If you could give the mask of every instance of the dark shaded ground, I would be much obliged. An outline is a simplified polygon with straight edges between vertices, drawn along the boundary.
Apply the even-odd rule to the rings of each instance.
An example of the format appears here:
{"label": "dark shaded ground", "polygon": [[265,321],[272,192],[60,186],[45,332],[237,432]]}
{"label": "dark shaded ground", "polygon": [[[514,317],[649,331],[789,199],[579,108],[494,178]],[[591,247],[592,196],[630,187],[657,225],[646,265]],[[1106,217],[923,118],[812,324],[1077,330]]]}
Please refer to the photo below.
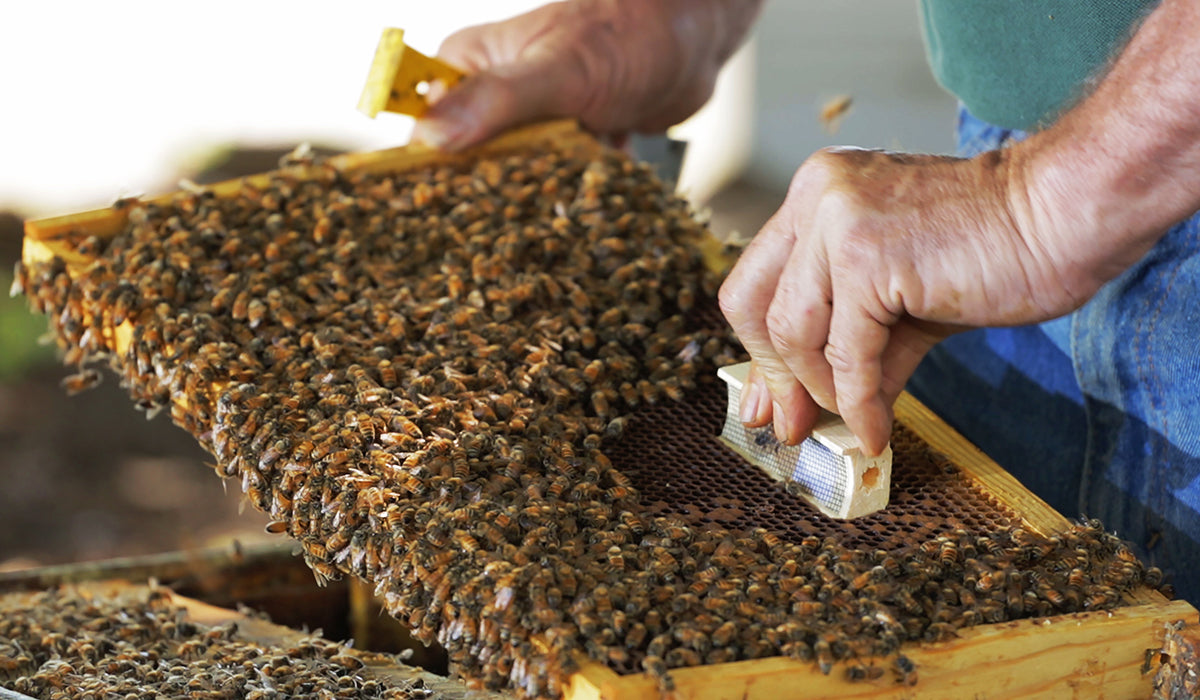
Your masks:
{"label": "dark shaded ground", "polygon": [[51,367],[38,369],[20,381],[0,386],[0,533],[0,568],[15,568],[166,551],[237,537],[244,541],[262,536],[265,517],[249,508],[239,516],[240,488],[231,484],[227,494],[215,474],[203,464],[208,457],[191,436],[171,424],[165,414],[150,422],[136,410],[110,374],[99,388],[71,398],[57,385],[66,370]]}
{"label": "dark shaded ground", "polygon": [[[133,405],[111,372],[104,370],[104,382],[95,390],[70,398],[58,383],[71,372],[57,363],[47,348],[36,349],[32,340],[47,329],[45,321],[26,312],[24,300],[7,298],[13,265],[21,254],[22,220],[12,213],[0,213],[0,370],[0,470],[0,570],[154,553],[238,540],[283,539],[263,533],[266,517],[247,505],[240,514],[241,484],[228,483],[228,493],[208,465],[209,457],[189,434],[172,424],[166,412],[149,422]],[[211,182],[274,168],[284,150],[241,149],[207,171],[190,176],[197,182]],[[165,183],[162,192],[174,188]]]}

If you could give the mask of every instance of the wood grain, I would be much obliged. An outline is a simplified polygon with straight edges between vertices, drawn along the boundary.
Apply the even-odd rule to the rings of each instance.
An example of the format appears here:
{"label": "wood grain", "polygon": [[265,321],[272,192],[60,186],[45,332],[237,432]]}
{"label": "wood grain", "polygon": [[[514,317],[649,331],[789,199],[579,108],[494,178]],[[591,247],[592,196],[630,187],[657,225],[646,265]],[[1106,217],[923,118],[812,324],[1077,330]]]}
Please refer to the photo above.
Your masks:
{"label": "wood grain", "polygon": [[[1142,673],[1146,650],[1161,647],[1167,621],[1183,619],[1194,625],[1198,620],[1196,610],[1183,601],[1157,606],[1138,606],[1114,611],[1072,615],[983,626],[961,631],[959,637],[945,643],[913,645],[904,652],[917,666],[917,682],[911,686],[902,685],[889,667],[877,681],[850,682],[839,666],[829,675],[822,675],[813,664],[779,658],[674,670],[672,674],[676,700],[785,700],[789,698],[918,698],[957,700],[963,698],[1148,698],[1153,673]],[[595,698],[603,700],[660,698],[657,682],[645,675],[611,678],[589,675],[573,684],[568,699]]]}

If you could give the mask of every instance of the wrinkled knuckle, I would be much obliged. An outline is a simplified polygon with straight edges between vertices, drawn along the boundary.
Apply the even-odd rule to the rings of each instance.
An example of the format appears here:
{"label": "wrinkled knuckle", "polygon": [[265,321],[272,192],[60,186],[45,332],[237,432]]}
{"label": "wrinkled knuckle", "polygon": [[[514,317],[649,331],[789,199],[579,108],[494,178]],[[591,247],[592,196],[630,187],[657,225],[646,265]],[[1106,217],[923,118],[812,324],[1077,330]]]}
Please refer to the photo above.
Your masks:
{"label": "wrinkled knuckle", "polygon": [[799,329],[796,324],[793,315],[775,303],[768,309],[765,320],[768,336],[772,344],[780,355],[787,356],[799,351]]}
{"label": "wrinkled knuckle", "polygon": [[863,364],[862,360],[857,354],[843,346],[831,340],[824,348],[824,356],[835,374],[856,374]]}
{"label": "wrinkled knuckle", "polygon": [[722,283],[718,291],[718,306],[723,315],[735,328],[741,320],[745,310],[740,287],[733,274]]}
{"label": "wrinkled knuckle", "polygon": [[825,184],[831,181],[837,171],[840,157],[828,149],[820,149],[808,157],[801,165],[792,179],[792,185],[793,189],[808,188]]}
{"label": "wrinkled knuckle", "polygon": [[858,415],[868,411],[872,403],[870,398],[867,394],[857,390],[857,387],[850,389],[840,387],[837,391],[837,405],[841,415]]}
{"label": "wrinkled knuckle", "polygon": [[486,120],[498,120],[511,119],[513,115],[519,114],[521,106],[518,89],[511,78],[493,73],[482,73],[476,76],[478,82],[476,87],[477,95],[477,104],[488,105]]}
{"label": "wrinkled knuckle", "polygon": [[437,53],[438,57],[465,67],[479,69],[485,62],[485,52],[483,48],[487,30],[487,26],[471,26],[457,31],[445,38],[439,47]]}

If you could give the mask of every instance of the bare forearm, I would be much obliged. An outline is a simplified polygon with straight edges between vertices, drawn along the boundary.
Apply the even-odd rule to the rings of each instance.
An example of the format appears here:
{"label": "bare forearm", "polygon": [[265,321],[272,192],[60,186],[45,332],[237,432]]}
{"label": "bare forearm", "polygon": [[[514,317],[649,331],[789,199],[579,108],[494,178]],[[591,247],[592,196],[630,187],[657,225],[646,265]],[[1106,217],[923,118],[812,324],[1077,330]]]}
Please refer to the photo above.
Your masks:
{"label": "bare forearm", "polygon": [[1015,207],[1018,217],[1027,216],[1033,228],[1047,227],[1065,238],[1063,252],[1074,257],[1067,272],[1083,297],[1141,257],[1169,227],[1200,208],[1200,5],[1191,0],[1166,0],[1148,17],[1092,95],[1062,117],[1054,126],[1015,148],[1028,193],[1028,208]]}
{"label": "bare forearm", "polygon": [[[761,0],[584,0],[572,1],[592,4],[592,11],[615,19],[623,45],[613,46],[611,51],[625,56],[624,66],[635,74],[620,80],[604,81],[605,85],[621,84],[635,86],[641,84],[642,102],[662,106],[647,110],[648,119],[643,127],[664,128],[679,120],[682,105],[686,105],[685,111],[697,108],[707,100],[720,69],[745,40],[762,6]],[[615,96],[609,92],[599,92],[594,96],[603,101],[613,101]],[[655,115],[661,110],[665,116]]]}
{"label": "bare forearm", "polygon": [[[762,0],[661,0],[660,4],[674,20],[673,24],[680,41],[699,46],[707,45],[713,47],[715,60],[721,65],[734,53],[744,40],[754,23],[763,5]],[[625,0],[638,5],[640,0]]]}
{"label": "bare forearm", "polygon": [[502,22],[466,28],[445,40],[438,55],[473,74],[435,104],[418,124],[413,138],[449,150],[459,150],[515,125],[555,117],[573,117],[595,132],[660,131],[688,117],[709,99],[720,67],[744,40],[762,4],[761,0],[575,0],[553,3]]}

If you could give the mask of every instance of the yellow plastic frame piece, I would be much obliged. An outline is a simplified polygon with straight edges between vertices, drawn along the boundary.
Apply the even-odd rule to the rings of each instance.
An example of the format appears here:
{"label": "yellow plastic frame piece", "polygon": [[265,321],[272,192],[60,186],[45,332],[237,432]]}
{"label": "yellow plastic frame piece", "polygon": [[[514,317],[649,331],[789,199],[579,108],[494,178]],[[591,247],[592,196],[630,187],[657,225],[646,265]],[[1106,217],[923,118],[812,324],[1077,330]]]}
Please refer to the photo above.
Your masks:
{"label": "yellow plastic frame piece", "polygon": [[434,82],[442,82],[447,89],[466,76],[463,72],[438,59],[426,55],[404,44],[404,30],[395,28],[385,28],[378,44],[368,77],[358,104],[358,110],[373,119],[382,111],[404,114],[416,117],[422,116],[429,108],[428,91]]}

